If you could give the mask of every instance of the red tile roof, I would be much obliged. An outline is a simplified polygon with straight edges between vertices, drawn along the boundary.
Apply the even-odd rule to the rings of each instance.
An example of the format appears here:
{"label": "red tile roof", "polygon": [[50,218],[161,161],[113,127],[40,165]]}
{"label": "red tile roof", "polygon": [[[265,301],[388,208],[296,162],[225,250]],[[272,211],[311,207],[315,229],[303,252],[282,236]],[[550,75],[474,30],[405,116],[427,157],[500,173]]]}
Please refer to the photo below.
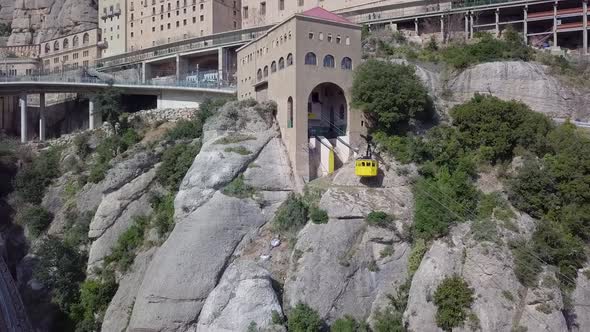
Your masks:
{"label": "red tile roof", "polygon": [[352,23],[352,22],[345,18],[341,16],[335,14],[321,7],[317,7],[310,9],[302,13],[302,15],[310,17],[320,18],[320,19],[343,23],[348,23],[348,24]]}

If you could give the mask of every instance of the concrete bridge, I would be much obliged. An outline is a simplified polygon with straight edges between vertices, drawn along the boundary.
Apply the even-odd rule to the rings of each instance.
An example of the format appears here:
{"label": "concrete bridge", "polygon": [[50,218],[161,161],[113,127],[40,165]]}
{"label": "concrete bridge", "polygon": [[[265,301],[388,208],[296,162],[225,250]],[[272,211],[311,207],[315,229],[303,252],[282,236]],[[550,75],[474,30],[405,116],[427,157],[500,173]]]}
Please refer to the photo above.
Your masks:
{"label": "concrete bridge", "polygon": [[[19,95],[19,100],[21,135],[21,142],[25,143],[28,139],[27,132],[27,96],[33,94],[39,94],[39,139],[43,141],[46,137],[45,93],[72,93],[93,94],[110,87],[117,88],[122,94],[129,95],[154,96],[157,100],[157,108],[198,107],[202,101],[208,98],[226,97],[235,95],[236,87],[220,80],[212,82],[184,81],[163,82],[159,81],[128,81],[111,79],[108,75],[98,74],[102,77],[97,77],[90,75],[85,71],[76,71],[78,72],[61,75],[24,76],[6,77],[0,81],[0,95]],[[89,99],[89,129],[93,129],[102,122],[102,115],[95,111],[93,102]]]}
{"label": "concrete bridge", "polygon": [[7,267],[2,256],[0,256],[0,331],[13,332],[28,332],[33,330],[28,320],[27,315],[17,288]]}

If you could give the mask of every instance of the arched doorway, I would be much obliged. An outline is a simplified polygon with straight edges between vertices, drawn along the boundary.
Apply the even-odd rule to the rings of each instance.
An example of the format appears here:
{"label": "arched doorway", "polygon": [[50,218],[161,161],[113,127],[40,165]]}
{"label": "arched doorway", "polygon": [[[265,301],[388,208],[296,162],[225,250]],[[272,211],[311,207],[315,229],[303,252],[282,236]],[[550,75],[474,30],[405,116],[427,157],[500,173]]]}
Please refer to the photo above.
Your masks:
{"label": "arched doorway", "polygon": [[309,136],[321,136],[330,139],[338,138],[338,136],[347,136],[348,107],[345,95],[343,89],[333,83],[322,83],[313,89],[308,98],[308,128]]}

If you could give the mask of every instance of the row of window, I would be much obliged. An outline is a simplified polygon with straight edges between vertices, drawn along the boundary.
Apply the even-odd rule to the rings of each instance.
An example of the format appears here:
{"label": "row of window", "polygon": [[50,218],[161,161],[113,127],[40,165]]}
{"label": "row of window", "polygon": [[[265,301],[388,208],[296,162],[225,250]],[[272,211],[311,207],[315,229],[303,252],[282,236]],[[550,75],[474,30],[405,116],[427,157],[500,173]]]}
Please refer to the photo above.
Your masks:
{"label": "row of window", "polygon": [[[269,67],[265,65],[264,69],[259,69],[257,73],[257,77],[258,81],[261,81],[264,76],[264,78],[268,77],[269,73]],[[282,57],[278,60],[278,70],[281,70],[285,68],[285,58]],[[292,65],[293,63],[293,56],[291,53],[287,55],[286,61],[286,65],[287,67]],[[274,61],[271,63],[270,70],[274,74],[277,70],[277,62]]]}
{"label": "row of window", "polygon": [[[263,2],[260,2],[259,10],[259,14],[262,15],[266,15],[266,1],[261,1]],[[244,5],[243,10],[243,18],[248,20],[249,16],[249,7]],[[286,10],[285,9],[285,0],[277,0],[278,2],[278,7],[280,11]],[[305,6],[304,5],[304,0],[297,0],[297,3],[299,7]]]}
{"label": "row of window", "polygon": [[[69,38],[64,38],[60,46],[60,42],[56,40],[53,44],[53,51],[59,51],[62,46],[64,50],[69,49]],[[90,35],[87,33],[85,33],[82,38],[82,45],[85,46],[90,43]],[[79,37],[80,36],[76,35],[72,38],[72,47],[74,48],[79,47]],[[44,47],[45,49],[45,53],[49,53],[52,49],[50,43],[46,43]]]}
{"label": "row of window", "polygon": [[[329,54],[324,57],[323,62],[323,66],[327,68],[335,68],[335,57]],[[317,66],[317,56],[312,52],[308,52],[305,56],[305,64],[310,65]],[[341,69],[346,70],[353,70],[353,63],[351,58],[347,57],[343,57],[341,61]]]}

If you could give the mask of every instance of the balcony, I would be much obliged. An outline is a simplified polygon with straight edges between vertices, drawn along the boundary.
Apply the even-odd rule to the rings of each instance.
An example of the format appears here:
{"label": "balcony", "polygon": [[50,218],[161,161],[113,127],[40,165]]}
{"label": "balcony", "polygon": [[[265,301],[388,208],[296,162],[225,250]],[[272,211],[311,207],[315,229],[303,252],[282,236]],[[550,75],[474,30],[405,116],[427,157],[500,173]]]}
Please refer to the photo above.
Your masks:
{"label": "balcony", "polygon": [[118,16],[121,15],[121,10],[122,9],[118,8],[114,10],[113,13],[114,16]]}
{"label": "balcony", "polygon": [[97,47],[100,49],[104,49],[108,48],[108,42],[106,41],[100,41],[97,43]]}

